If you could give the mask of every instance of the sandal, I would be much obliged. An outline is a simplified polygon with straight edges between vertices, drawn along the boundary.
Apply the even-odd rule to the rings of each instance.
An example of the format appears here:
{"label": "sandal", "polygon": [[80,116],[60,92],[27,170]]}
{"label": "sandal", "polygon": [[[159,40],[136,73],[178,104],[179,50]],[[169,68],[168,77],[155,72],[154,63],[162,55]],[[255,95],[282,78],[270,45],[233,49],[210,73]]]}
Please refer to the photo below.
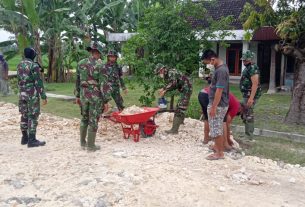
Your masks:
{"label": "sandal", "polygon": [[215,152],[216,150],[214,145],[209,145],[208,148],[209,150]]}
{"label": "sandal", "polygon": [[217,160],[224,159],[224,156],[221,157],[216,154],[211,154],[205,158],[208,160]]}

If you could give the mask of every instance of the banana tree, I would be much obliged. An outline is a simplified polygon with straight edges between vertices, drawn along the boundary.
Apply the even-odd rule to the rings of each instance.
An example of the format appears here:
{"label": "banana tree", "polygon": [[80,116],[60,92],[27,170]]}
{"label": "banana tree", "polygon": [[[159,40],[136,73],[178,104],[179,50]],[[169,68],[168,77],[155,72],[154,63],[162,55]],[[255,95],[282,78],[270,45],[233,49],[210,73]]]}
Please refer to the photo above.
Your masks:
{"label": "banana tree", "polygon": [[76,0],[74,5],[76,7],[72,9],[76,12],[74,12],[75,23],[79,25],[86,34],[83,39],[85,43],[89,43],[91,40],[96,41],[100,40],[101,42],[105,42],[105,38],[104,35],[99,33],[98,30],[102,30],[106,27],[105,23],[109,17],[107,15],[109,10],[116,6],[120,4],[124,4],[125,0],[115,0],[117,1],[109,0]]}
{"label": "banana tree", "polygon": [[29,43],[30,42],[29,38],[30,34],[29,31],[31,27],[31,23],[27,17],[22,11],[23,11],[22,6],[14,1],[6,0],[1,0],[0,3],[0,27],[7,31],[13,33],[17,42],[20,54],[22,52],[24,47],[26,47]]}
{"label": "banana tree", "polygon": [[42,38],[45,43],[48,47],[48,57],[49,61],[48,68],[48,81],[51,82],[64,81],[64,76],[65,70],[63,62],[64,62],[64,53],[68,52],[63,50],[66,42],[72,41],[76,38],[81,36],[85,33],[74,24],[74,19],[72,15],[74,11],[72,11],[73,2],[68,1],[52,0],[53,1],[45,0],[40,0],[38,6],[40,17],[44,24],[39,27],[44,31]]}

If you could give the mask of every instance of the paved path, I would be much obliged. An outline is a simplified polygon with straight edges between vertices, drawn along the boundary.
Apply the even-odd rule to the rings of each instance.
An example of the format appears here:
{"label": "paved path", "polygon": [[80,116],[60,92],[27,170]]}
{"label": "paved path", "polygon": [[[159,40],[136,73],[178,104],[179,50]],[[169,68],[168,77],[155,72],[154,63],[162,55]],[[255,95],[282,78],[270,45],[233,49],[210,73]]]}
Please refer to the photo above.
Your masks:
{"label": "paved path", "polygon": [[[255,128],[254,133],[254,135],[268,137],[272,137],[277,138],[281,137],[283,138],[287,138],[294,141],[299,142],[305,142],[305,135],[297,134],[296,133],[282,132],[274,131],[265,129]],[[244,126],[235,125],[231,127],[235,132],[242,133],[245,131]]]}
{"label": "paved path", "polygon": [[17,71],[8,71],[8,76],[10,77],[17,76]]}
{"label": "paved path", "polygon": [[73,96],[62,95],[50,93],[46,93],[47,97],[52,98],[56,98],[66,100],[73,100],[76,98]]}

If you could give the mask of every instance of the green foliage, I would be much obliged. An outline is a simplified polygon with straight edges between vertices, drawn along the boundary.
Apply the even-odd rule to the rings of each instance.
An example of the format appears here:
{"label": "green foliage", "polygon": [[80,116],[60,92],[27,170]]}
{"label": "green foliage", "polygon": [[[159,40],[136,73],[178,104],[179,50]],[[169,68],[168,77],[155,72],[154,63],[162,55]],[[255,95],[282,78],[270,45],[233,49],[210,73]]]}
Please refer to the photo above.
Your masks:
{"label": "green foliage", "polygon": [[305,37],[304,32],[305,34],[305,25],[304,27],[305,21],[305,9],[304,9],[297,12],[293,12],[289,17],[278,24],[277,28],[277,32],[281,38],[291,40],[296,40],[303,37],[304,38]]}
{"label": "green foliage", "polygon": [[154,66],[159,62],[166,64],[170,67],[174,67],[182,71],[190,73],[198,68],[198,54],[200,47],[200,42],[196,39],[194,30],[184,17],[182,11],[186,14],[187,9],[183,5],[167,6],[162,6],[158,4],[148,9],[140,22],[138,32],[139,34],[130,39],[123,47],[124,60],[123,61],[131,66],[140,83],[144,88],[146,96],[139,99],[144,105],[150,105],[155,98],[154,95],[154,91],[159,87],[160,81],[153,73]]}
{"label": "green foliage", "polygon": [[263,26],[271,26],[275,27],[278,35],[285,40],[294,41],[305,38],[305,7],[304,9],[305,3],[301,0],[281,0],[277,1],[277,9],[273,11],[272,6],[275,2],[271,1],[263,0],[255,0],[255,5],[251,5],[250,3],[246,3],[243,11],[239,18],[244,22],[243,27],[247,30],[256,30]]}
{"label": "green foliage", "polygon": [[[230,21],[232,21],[232,17],[227,17],[214,22],[206,16],[206,9],[200,4],[195,4],[191,1],[169,1],[172,3],[166,4],[156,3],[146,9],[143,18],[139,21],[138,34],[130,39],[123,47],[124,63],[130,65],[137,79],[145,91],[145,97],[139,98],[144,105],[150,105],[155,98],[154,91],[159,88],[162,83],[153,73],[156,63],[162,63],[170,67],[178,70],[189,75],[193,73],[197,73],[199,66],[199,53],[201,49],[210,47],[211,43],[207,40],[216,36],[223,37],[229,33],[223,31],[228,27]],[[203,26],[192,27],[191,21],[197,19],[207,19],[210,24],[209,28],[204,28],[204,32],[202,32]],[[216,30],[221,31],[215,34]]]}
{"label": "green foliage", "polygon": [[18,87],[18,79],[16,78],[12,78],[10,80],[9,78],[9,83],[11,90],[15,93],[13,94],[17,94],[19,90]]}
{"label": "green foliage", "polygon": [[9,8],[7,9],[14,10],[16,8],[15,3],[15,1],[9,0],[1,0],[0,3],[0,5],[4,7],[5,8]]}
{"label": "green foliage", "polygon": [[23,52],[24,48],[25,48],[29,45],[30,41],[27,37],[28,36],[26,36],[21,33],[20,33],[17,38],[18,39],[19,53],[22,54],[23,54]]}
{"label": "green foliage", "polygon": [[264,26],[275,26],[277,21],[277,16],[275,12],[267,0],[255,0],[255,4],[254,5],[247,2],[244,7],[243,11],[240,16],[239,19],[243,22],[244,22],[243,26],[245,30],[256,30],[261,27]]}
{"label": "green foliage", "polygon": [[244,36],[245,40],[251,41],[249,40],[251,40],[253,36],[252,32],[248,30],[248,32],[247,30]]}
{"label": "green foliage", "polygon": [[33,28],[37,28],[39,25],[39,18],[38,14],[35,9],[36,5],[36,2],[32,0],[23,0],[22,3],[23,6],[27,15],[27,16],[33,27]]}

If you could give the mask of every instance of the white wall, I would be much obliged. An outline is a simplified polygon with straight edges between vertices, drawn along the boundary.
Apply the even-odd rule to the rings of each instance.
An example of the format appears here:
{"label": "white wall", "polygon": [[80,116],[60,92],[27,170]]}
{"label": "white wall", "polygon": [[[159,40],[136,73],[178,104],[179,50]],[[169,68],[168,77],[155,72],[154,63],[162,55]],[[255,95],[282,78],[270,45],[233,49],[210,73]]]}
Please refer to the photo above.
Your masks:
{"label": "white wall", "polygon": [[220,45],[219,50],[219,58],[224,61],[225,65],[226,63],[226,48],[225,47],[221,47]]}

